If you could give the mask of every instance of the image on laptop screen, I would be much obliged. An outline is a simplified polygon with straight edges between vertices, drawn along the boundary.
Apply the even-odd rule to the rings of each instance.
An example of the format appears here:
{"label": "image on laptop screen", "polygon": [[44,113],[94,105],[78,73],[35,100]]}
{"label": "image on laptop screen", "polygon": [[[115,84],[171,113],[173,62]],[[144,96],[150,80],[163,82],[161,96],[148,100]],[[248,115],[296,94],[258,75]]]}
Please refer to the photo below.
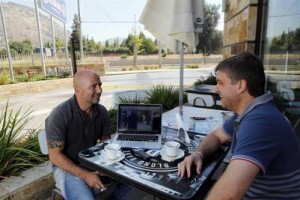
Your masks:
{"label": "image on laptop screen", "polygon": [[160,134],[161,130],[161,119],[162,109],[161,105],[157,104],[121,104],[119,105],[118,116],[118,132],[121,133],[143,133]]}
{"label": "image on laptop screen", "polygon": [[121,144],[121,147],[132,148],[155,149],[161,149],[161,142],[162,134],[161,130],[162,120],[162,104],[119,104],[118,111],[118,127],[117,132],[113,140],[113,143]]}

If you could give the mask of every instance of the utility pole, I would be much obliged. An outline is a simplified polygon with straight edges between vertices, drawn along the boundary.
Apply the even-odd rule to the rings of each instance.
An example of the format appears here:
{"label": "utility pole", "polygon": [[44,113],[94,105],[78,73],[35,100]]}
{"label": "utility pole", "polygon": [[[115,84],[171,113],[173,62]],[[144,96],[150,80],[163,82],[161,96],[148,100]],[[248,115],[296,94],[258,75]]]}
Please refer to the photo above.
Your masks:
{"label": "utility pole", "polygon": [[53,57],[56,58],[56,44],[55,37],[54,24],[53,17],[54,16],[50,15],[51,24],[52,34],[52,52],[51,52]]}
{"label": "utility pole", "polygon": [[79,0],[77,1],[78,5],[78,14],[79,22],[80,36],[79,35],[80,41],[80,53],[81,63],[83,59],[83,45],[82,32],[82,28],[81,13],[81,4],[80,6],[81,1]]}
{"label": "utility pole", "polygon": [[44,50],[42,41],[42,37],[40,25],[40,22],[38,10],[38,5],[37,1],[39,0],[34,0],[35,5],[35,9],[37,22],[38,29],[38,33],[40,44],[40,49],[41,57],[43,72],[44,76],[46,76],[46,68],[45,63]]}
{"label": "utility pole", "polygon": [[6,28],[3,12],[2,4],[2,0],[0,0],[0,9],[2,24],[4,35],[4,36],[7,52],[9,62],[9,66],[10,74],[12,81],[14,81],[14,75],[12,65],[12,60],[11,56],[10,49],[7,37]]}

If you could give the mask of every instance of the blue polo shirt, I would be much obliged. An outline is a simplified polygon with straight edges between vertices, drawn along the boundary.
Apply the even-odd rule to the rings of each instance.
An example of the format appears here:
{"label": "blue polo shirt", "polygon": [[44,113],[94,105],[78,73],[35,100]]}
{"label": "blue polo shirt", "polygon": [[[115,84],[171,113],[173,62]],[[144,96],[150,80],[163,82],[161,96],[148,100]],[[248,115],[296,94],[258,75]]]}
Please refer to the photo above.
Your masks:
{"label": "blue polo shirt", "polygon": [[47,117],[45,124],[45,128],[48,141],[65,141],[65,146],[64,153],[74,162],[78,164],[78,154],[79,152],[96,144],[98,140],[110,137],[109,129],[109,118],[108,113],[105,107],[99,104],[94,104],[92,107],[92,118],[90,119],[86,118],[85,114],[81,111],[77,103],[75,95],[73,97],[62,103],[52,110],[51,114]]}
{"label": "blue polo shirt", "polygon": [[229,120],[224,123],[223,128],[224,132],[230,136],[232,144],[231,149],[232,156],[231,160],[245,160],[254,163],[260,168],[260,172],[253,181],[245,195],[244,199],[300,199],[300,147],[294,131],[289,122],[276,107],[273,102],[273,98],[270,92],[265,94],[254,99],[240,116],[236,115],[232,116]]}

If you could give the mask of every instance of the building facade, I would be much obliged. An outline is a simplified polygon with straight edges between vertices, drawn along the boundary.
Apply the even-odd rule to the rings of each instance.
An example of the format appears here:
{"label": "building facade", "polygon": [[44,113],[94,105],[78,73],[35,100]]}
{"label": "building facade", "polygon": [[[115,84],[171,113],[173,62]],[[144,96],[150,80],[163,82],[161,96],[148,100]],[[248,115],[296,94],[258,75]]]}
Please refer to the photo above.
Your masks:
{"label": "building facade", "polygon": [[243,52],[251,52],[260,56],[263,60],[267,77],[266,90],[270,90],[273,94],[278,105],[281,110],[290,120],[294,124],[299,120],[300,116],[300,22],[299,18],[300,14],[300,0],[295,0],[222,0],[222,9],[224,13],[224,38],[223,42],[224,46],[223,52],[224,58]]}

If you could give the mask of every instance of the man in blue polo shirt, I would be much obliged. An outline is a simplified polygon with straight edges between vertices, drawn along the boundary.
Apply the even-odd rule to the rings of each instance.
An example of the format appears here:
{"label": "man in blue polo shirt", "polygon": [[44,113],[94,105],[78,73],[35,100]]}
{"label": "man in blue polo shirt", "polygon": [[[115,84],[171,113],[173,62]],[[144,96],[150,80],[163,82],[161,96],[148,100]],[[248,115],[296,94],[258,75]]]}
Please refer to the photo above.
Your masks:
{"label": "man in blue polo shirt", "polygon": [[216,92],[220,95],[222,107],[232,111],[236,114],[226,121],[222,126],[217,128],[209,134],[205,138],[199,145],[195,153],[185,158],[182,162],[178,164],[178,175],[182,177],[186,172],[188,177],[191,175],[191,166],[196,164],[196,171],[200,175],[203,159],[214,152],[224,143],[231,142],[231,152],[232,156],[229,164],[223,174],[210,191],[207,198],[212,200],[221,199],[300,199],[300,147],[293,129],[288,121],[276,107],[270,92],[265,93],[264,89],[265,81],[265,75],[263,65],[260,59],[255,55],[248,53],[243,53],[222,61],[216,68],[217,80]]}

